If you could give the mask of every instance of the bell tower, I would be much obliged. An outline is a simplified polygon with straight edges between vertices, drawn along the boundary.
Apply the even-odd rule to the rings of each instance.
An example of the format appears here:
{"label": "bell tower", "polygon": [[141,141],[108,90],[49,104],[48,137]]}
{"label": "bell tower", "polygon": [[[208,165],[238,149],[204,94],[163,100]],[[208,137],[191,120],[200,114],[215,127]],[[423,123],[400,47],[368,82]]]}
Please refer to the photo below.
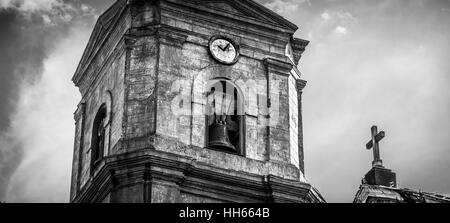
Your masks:
{"label": "bell tower", "polygon": [[213,202],[325,202],[320,194],[304,177],[302,117],[302,93],[306,84],[297,67],[302,54],[309,42],[294,37],[297,26],[252,0],[118,0],[99,18],[73,79],[82,94],[82,99],[75,114],[76,127],[70,202],[204,203]]}

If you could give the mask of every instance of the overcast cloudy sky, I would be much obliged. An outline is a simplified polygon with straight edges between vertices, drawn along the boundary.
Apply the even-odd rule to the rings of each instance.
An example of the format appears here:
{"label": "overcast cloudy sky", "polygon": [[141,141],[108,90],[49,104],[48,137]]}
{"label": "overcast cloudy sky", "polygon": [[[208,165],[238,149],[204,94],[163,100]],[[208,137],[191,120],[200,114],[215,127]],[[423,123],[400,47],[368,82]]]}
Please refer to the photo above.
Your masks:
{"label": "overcast cloudy sky", "polygon": [[[306,174],[310,182],[319,189],[328,202],[351,202],[363,176],[371,167],[372,151],[365,151],[365,143],[370,139],[370,126],[376,124],[388,134],[381,144],[381,155],[385,165],[395,171],[401,187],[450,194],[450,119],[450,92],[448,88],[450,81],[450,0],[259,0],[265,5],[297,24],[300,28],[296,35],[312,41],[301,61],[300,69],[308,83],[304,97],[304,122],[306,158]],[[79,93],[70,80],[78,63],[98,15],[112,4],[113,0],[0,0],[0,200],[11,202],[68,202],[73,143],[74,122],[72,115],[80,98]]]}

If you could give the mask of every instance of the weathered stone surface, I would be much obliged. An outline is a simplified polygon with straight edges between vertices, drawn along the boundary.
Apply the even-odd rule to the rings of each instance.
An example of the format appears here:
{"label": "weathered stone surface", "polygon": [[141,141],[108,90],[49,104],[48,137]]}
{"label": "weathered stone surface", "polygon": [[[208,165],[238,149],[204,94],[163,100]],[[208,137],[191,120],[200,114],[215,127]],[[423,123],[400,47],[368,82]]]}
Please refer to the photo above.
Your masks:
{"label": "weathered stone surface", "polygon": [[115,203],[117,202],[122,203],[143,203],[143,186],[141,185],[131,185],[124,188],[120,188],[114,191],[113,199],[109,201]]}
{"label": "weathered stone surface", "polygon": [[223,202],[219,200],[213,199],[206,197],[204,197],[192,194],[182,193],[181,195],[181,199],[180,203],[216,203],[223,203]]}
{"label": "weathered stone surface", "polygon": [[353,203],[450,203],[450,197],[446,195],[413,190],[405,188],[399,188],[387,187],[379,185],[374,185],[362,184],[359,189],[354,199]]}
{"label": "weathered stone surface", "polygon": [[187,202],[203,203],[240,202],[238,203],[253,202],[325,202],[319,193],[307,183],[277,177],[269,172],[263,175],[212,167],[208,164],[189,159],[183,156],[152,150],[143,150],[109,157],[105,159],[96,177],[73,198],[73,202],[151,202],[176,203]]}
{"label": "weathered stone surface", "polygon": [[292,75],[289,78],[289,125],[290,141],[290,145],[291,163],[300,168],[299,153],[300,148],[298,139],[299,131],[299,112],[298,99],[297,84],[295,79]]}
{"label": "weathered stone surface", "polygon": [[152,203],[180,203],[180,191],[176,184],[168,184],[164,182],[153,182],[152,187]]}
{"label": "weathered stone surface", "polygon": [[[291,60],[285,55],[286,47],[292,39],[296,26],[248,0],[242,1],[227,0],[222,2],[193,4],[188,1],[175,0],[153,1],[119,1],[99,20],[74,79],[75,84],[79,87],[83,97],[81,104],[85,112],[80,107],[75,116],[76,128],[71,199],[75,202],[265,202],[271,201],[290,202],[323,202],[322,198],[304,179],[301,110],[301,102],[296,84],[300,77]],[[243,98],[245,152],[241,155],[227,153],[206,148],[206,119],[205,115],[207,82],[216,78],[224,78],[235,84]],[[107,137],[104,161],[95,169],[90,169],[90,150],[93,120],[101,104],[106,104],[108,112]],[[234,40],[239,47],[241,56],[235,65],[223,65],[213,59],[208,50],[209,39],[217,34]],[[184,114],[177,113],[173,108],[183,108]]]}

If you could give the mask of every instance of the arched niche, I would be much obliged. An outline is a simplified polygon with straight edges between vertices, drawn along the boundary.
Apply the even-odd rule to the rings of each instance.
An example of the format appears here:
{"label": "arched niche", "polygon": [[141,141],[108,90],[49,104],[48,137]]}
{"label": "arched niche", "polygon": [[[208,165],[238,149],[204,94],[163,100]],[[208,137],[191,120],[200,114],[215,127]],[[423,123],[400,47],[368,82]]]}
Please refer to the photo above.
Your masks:
{"label": "arched niche", "polygon": [[206,87],[205,126],[206,133],[205,140],[206,147],[212,149],[235,154],[245,156],[245,103],[244,96],[240,88],[228,79],[224,78],[215,78],[208,81]]}

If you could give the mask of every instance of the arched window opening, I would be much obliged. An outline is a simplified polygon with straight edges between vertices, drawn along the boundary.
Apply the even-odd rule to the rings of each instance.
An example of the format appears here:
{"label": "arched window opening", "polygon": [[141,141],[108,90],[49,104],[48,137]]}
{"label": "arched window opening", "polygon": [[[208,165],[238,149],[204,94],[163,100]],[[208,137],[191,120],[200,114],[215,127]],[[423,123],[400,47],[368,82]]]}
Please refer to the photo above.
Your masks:
{"label": "arched window opening", "polygon": [[231,153],[242,155],[244,155],[244,113],[242,107],[242,98],[237,88],[229,82],[224,80],[214,80],[210,86],[207,95],[207,129],[207,145],[209,148]]}
{"label": "arched window opening", "polygon": [[101,160],[102,160],[104,153],[105,141],[106,137],[106,129],[105,124],[106,126],[107,110],[106,105],[102,105],[97,113],[97,114],[94,120],[92,133],[91,150],[91,170],[95,169],[98,165]]}

